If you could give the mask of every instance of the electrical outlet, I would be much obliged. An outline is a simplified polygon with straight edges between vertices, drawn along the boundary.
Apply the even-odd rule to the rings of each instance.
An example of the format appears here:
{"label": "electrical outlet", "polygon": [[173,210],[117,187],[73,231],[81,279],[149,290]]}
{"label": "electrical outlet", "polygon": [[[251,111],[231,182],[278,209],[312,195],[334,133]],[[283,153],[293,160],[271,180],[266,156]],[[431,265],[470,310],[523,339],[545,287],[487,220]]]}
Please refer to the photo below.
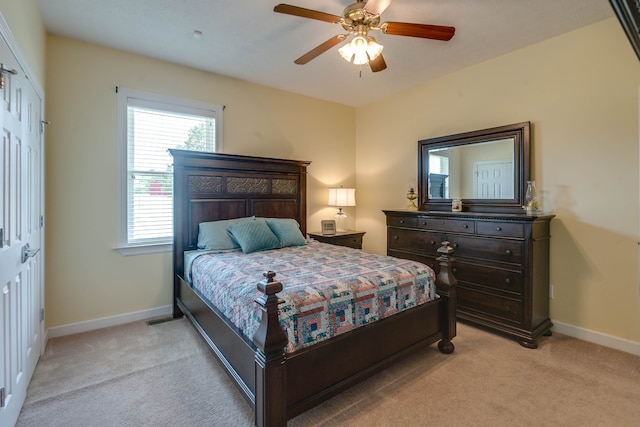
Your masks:
{"label": "electrical outlet", "polygon": [[550,299],[554,299],[554,287],[555,286],[551,285],[549,287],[549,297]]}

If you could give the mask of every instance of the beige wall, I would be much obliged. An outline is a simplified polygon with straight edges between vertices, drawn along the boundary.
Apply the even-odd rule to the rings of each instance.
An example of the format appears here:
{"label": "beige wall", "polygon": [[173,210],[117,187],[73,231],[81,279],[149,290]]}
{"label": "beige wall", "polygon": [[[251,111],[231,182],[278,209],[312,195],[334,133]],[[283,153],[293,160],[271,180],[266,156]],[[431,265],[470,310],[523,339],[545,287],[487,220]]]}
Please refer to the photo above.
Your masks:
{"label": "beige wall", "polygon": [[385,219],[381,209],[400,209],[405,206],[408,181],[415,180],[417,140],[525,121],[532,121],[533,156],[532,175],[542,193],[544,210],[557,216],[552,222],[551,259],[551,279],[555,292],[551,305],[551,317],[558,321],[640,343],[640,304],[638,271],[639,199],[638,150],[639,142],[638,115],[640,64],[616,20],[610,19],[441,78],[357,110],[356,179],[359,194],[357,228],[367,231],[364,242],[365,250],[385,253]]}
{"label": "beige wall", "polygon": [[640,85],[640,64],[614,18],[450,75],[358,110],[54,36],[46,38],[46,69],[44,31],[35,0],[0,0],[0,9],[35,75],[47,89],[47,119],[55,123],[47,129],[46,184],[47,207],[46,286],[47,328],[171,304],[171,254],[124,257],[112,249],[116,241],[116,196],[115,85],[225,104],[225,152],[312,160],[309,183],[309,229],[334,213],[326,205],[326,186],[357,184],[357,228],[366,231],[365,249],[385,253],[386,234],[382,209],[405,207],[407,187],[415,184],[416,140],[529,120],[533,125],[533,175],[543,196],[544,210],[556,214],[552,224],[551,280],[556,293],[551,305],[552,318],[572,325],[640,342],[640,303],[638,279],[638,132],[638,89]]}
{"label": "beige wall", "polygon": [[45,85],[45,56],[46,35],[40,12],[38,8],[36,0],[0,0],[0,10],[12,33],[15,38],[31,72],[33,73],[41,87]]}
{"label": "beige wall", "polygon": [[116,244],[117,211],[116,116],[116,86],[226,105],[224,113],[224,152],[239,154],[310,160],[308,183],[308,231],[319,228],[320,220],[332,215],[333,211],[326,206],[327,187],[333,185],[355,185],[355,112],[353,108],[279,91],[184,67],[56,36],[49,36],[47,46],[47,116],[54,124],[47,129],[46,187],[47,239],[46,302],[48,327],[63,325],[172,304],[172,253],[124,257],[112,249]]}

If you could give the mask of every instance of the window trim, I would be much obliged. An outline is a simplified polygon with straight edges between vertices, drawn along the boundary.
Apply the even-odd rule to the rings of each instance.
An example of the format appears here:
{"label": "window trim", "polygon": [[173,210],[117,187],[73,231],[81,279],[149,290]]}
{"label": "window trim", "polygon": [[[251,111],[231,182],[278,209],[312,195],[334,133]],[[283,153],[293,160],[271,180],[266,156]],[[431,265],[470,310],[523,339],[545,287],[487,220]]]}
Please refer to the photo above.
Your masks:
{"label": "window trim", "polygon": [[128,195],[127,191],[128,149],[127,131],[128,123],[127,113],[130,99],[137,105],[149,103],[154,104],[164,104],[168,106],[173,106],[173,110],[178,112],[188,110],[198,110],[215,111],[215,142],[216,152],[223,152],[223,114],[224,106],[210,103],[165,95],[156,94],[132,89],[116,87],[117,99],[117,216],[117,244],[114,249],[124,256],[169,252],[173,249],[173,243],[161,242],[142,244],[128,244]]}

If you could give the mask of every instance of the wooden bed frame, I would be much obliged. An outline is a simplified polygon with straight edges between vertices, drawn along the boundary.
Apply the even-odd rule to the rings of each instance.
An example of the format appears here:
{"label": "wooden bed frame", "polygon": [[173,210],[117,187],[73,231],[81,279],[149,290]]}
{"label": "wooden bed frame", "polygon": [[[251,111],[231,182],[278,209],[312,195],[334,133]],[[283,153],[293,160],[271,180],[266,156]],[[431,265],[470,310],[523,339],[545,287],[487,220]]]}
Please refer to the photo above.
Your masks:
{"label": "wooden bed frame", "polygon": [[199,222],[250,216],[295,218],[306,236],[306,169],[310,162],[177,150],[170,150],[174,160],[174,317],[186,316],[200,333],[255,411],[255,423],[259,426],[284,426],[288,420],[381,370],[416,349],[437,342],[443,354],[455,351],[451,340],[456,334],[456,307],[455,279],[451,271],[451,248],[446,244],[441,248],[440,267],[437,282],[439,299],[419,306],[289,354],[283,353],[287,340],[278,320],[278,293],[283,285],[275,279],[275,272],[266,272],[263,278],[256,278],[257,287],[264,294],[255,301],[263,311],[261,324],[251,341],[184,280],[184,251],[196,249]]}

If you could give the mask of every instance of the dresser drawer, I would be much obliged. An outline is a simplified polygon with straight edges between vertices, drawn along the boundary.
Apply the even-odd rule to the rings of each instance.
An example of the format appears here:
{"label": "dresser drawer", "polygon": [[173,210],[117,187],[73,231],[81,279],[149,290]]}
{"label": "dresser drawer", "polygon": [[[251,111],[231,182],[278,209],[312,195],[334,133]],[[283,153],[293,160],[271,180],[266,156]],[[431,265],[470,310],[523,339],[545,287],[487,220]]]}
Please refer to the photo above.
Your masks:
{"label": "dresser drawer", "polygon": [[345,232],[339,232],[333,235],[324,235],[319,232],[308,233],[310,237],[320,242],[334,245],[341,246],[349,247],[357,249],[362,249],[362,244],[364,232],[352,231]]}
{"label": "dresser drawer", "polygon": [[497,296],[459,286],[457,294],[458,298],[459,311],[462,313],[476,314],[484,317],[489,316],[494,317],[500,320],[507,320],[514,322],[521,323],[523,316],[523,305],[520,300],[502,297]]}
{"label": "dresser drawer", "polygon": [[480,237],[453,235],[448,235],[447,237],[451,245],[455,250],[455,257],[465,257],[510,263],[519,265],[523,264],[524,245],[524,241],[518,241],[502,239],[491,239]]}
{"label": "dresser drawer", "polygon": [[437,254],[437,250],[444,239],[444,234],[400,228],[388,227],[388,248],[391,249],[404,250],[412,252],[419,252],[428,255],[432,255]]}
{"label": "dresser drawer", "polygon": [[414,216],[409,217],[407,216],[399,216],[387,215],[387,226],[401,227],[416,228],[418,223],[418,218]]}
{"label": "dresser drawer", "polygon": [[418,220],[418,227],[420,228],[448,232],[452,232],[474,234],[475,232],[475,221],[471,221],[450,219],[428,218],[422,218]]}
{"label": "dresser drawer", "polygon": [[524,238],[524,225],[520,223],[500,222],[487,221],[485,222],[477,222],[476,227],[477,234],[481,235],[505,237]]}
{"label": "dresser drawer", "polygon": [[507,292],[517,295],[522,295],[524,290],[524,275],[522,271],[488,267],[488,266],[467,263],[456,261],[453,271],[455,276],[459,282],[466,287],[481,288],[485,288],[489,291],[495,290]]}
{"label": "dresser drawer", "polygon": [[349,247],[357,249],[362,249],[362,236],[355,237],[353,236],[345,236],[343,237],[335,238],[331,240],[327,241],[327,242],[335,245]]}

